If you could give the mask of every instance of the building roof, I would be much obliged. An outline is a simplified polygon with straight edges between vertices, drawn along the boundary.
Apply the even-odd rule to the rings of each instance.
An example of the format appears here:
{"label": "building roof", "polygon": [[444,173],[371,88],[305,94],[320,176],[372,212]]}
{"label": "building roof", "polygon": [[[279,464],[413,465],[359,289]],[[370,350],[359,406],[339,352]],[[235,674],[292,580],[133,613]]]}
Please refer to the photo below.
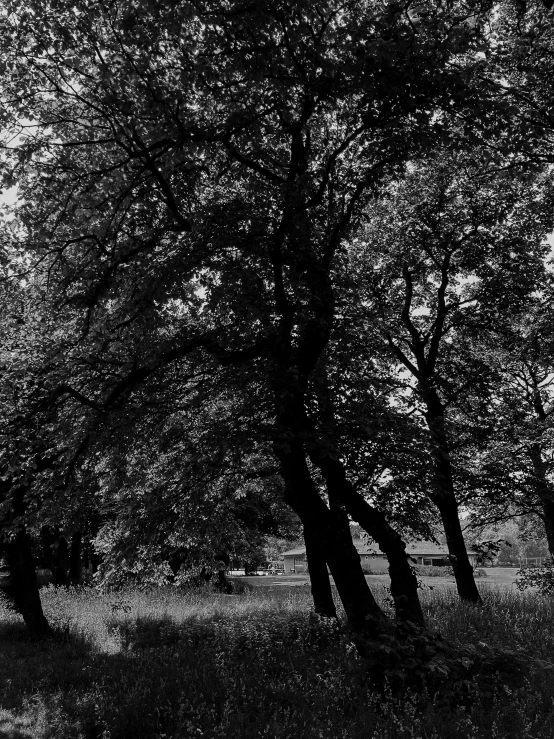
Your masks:
{"label": "building roof", "polygon": [[[439,556],[448,557],[448,549],[446,544],[437,544],[427,541],[414,541],[406,544],[406,550],[408,555],[413,556],[434,557]],[[369,544],[356,538],[353,542],[359,554],[372,555],[383,555],[383,553],[376,544]],[[306,551],[305,547],[301,547],[284,552],[282,556],[299,556],[304,555]],[[468,554],[477,554],[473,549],[467,549]]]}
{"label": "building roof", "polygon": [[289,556],[304,555],[306,551],[305,547],[300,547],[294,549],[283,552],[282,556]]}

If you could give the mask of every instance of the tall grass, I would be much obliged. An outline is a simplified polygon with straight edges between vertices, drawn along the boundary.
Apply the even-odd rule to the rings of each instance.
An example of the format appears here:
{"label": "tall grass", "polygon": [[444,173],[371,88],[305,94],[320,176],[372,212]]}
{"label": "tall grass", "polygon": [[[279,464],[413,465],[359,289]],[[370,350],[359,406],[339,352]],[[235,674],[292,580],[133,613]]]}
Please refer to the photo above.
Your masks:
{"label": "tall grass", "polygon": [[[75,591],[49,589],[43,592],[45,611],[63,638],[55,644],[30,644],[16,617],[0,610],[0,737],[42,739],[181,739],[195,737],[206,739],[275,737],[285,739],[477,739],[492,738],[543,739],[554,737],[554,671],[540,662],[517,686],[499,683],[483,694],[473,685],[466,685],[467,700],[458,704],[411,693],[400,699],[374,690],[352,644],[329,622],[313,617],[308,588],[259,588],[242,596],[226,596],[205,592],[183,593],[173,589],[103,594],[91,590]],[[484,607],[462,605],[450,589],[424,591],[422,599],[429,625],[451,641],[518,649],[534,660],[551,660],[554,635],[554,603],[540,596],[482,587]],[[379,595],[388,608],[387,592],[382,588]]]}

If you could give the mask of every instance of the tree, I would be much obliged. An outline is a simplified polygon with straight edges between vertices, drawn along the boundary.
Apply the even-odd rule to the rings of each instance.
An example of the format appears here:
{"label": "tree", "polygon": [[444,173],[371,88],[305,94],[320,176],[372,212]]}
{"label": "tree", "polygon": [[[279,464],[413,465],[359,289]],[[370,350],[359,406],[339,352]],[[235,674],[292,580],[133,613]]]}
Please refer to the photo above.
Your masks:
{"label": "tree", "polygon": [[522,516],[516,514],[510,519],[500,520],[490,525],[483,524],[477,516],[470,518],[468,528],[472,532],[473,544],[477,551],[482,550],[486,564],[492,563],[498,566],[510,567],[522,565],[522,560],[527,558],[546,559],[548,555],[548,545],[546,539],[541,531],[538,519],[533,515]]}
{"label": "tree", "polygon": [[395,372],[407,378],[405,391],[411,404],[424,417],[429,433],[429,448],[434,470],[434,482],[427,493],[440,512],[460,597],[477,602],[480,598],[467,554],[459,518],[456,488],[455,452],[463,433],[455,426],[455,409],[463,409],[463,426],[472,428],[473,437],[481,435],[486,417],[490,369],[476,351],[475,337],[498,330],[503,313],[518,313],[539,280],[545,248],[540,242],[552,226],[550,212],[544,207],[551,197],[549,176],[532,180],[527,173],[504,168],[502,160],[491,161],[491,153],[474,147],[467,152],[450,150],[411,164],[411,170],[402,184],[392,183],[388,197],[377,203],[369,215],[365,238],[360,240],[354,261],[368,316],[378,314],[374,324],[396,362]]}
{"label": "tree", "polygon": [[505,517],[533,515],[542,521],[550,553],[554,557],[554,490],[552,486],[553,451],[552,446],[552,343],[550,333],[551,311],[551,296],[550,277],[547,272],[542,284],[537,285],[533,301],[522,316],[506,323],[502,332],[494,336],[494,342],[484,342],[480,349],[495,370],[497,379],[491,401],[494,417],[494,432],[490,441],[474,452],[474,463],[479,469],[482,480],[480,497],[473,501],[479,519],[483,521],[498,521]]}
{"label": "tree", "polygon": [[33,552],[33,543],[27,519],[29,505],[28,492],[36,475],[51,462],[41,436],[40,419],[30,413],[30,399],[34,393],[37,377],[44,363],[44,345],[40,340],[42,311],[32,309],[31,305],[40,295],[30,286],[25,287],[10,279],[8,255],[6,251],[0,290],[0,405],[2,418],[0,456],[0,554],[7,565],[10,581],[4,592],[14,609],[22,615],[31,635],[38,638],[50,635],[50,628],[43,613],[38,590]]}
{"label": "tree", "polygon": [[[96,492],[101,523],[95,545],[102,554],[101,575],[110,585],[132,581],[139,584],[164,582],[167,578],[183,584],[200,573],[207,580],[216,572],[224,585],[224,572],[234,563],[255,561],[269,536],[296,539],[301,534],[298,520],[283,503],[282,482],[269,448],[256,441],[244,429],[249,400],[237,387],[236,393],[201,374],[189,380],[190,388],[184,389],[182,372],[171,373],[178,386],[171,388],[170,379],[158,377],[155,388],[145,385],[134,411],[127,404],[121,413],[113,413],[94,441],[86,464],[80,467],[78,484]],[[258,408],[258,423],[264,421]]]}
{"label": "tree", "polygon": [[[46,270],[77,338],[68,356],[72,371],[50,396],[66,419],[79,401],[93,417],[140,397],[140,388],[170,365],[185,373],[192,359],[212,371],[226,367],[227,376],[260,394],[272,420],[267,438],[281,467],[286,500],[327,560],[351,626],[360,633],[380,632],[387,622],[367,586],[349,531],[347,514],[359,521],[388,553],[400,615],[422,621],[415,583],[401,539],[382,514],[354,489],[334,443],[312,433],[317,418],[307,410],[315,375],[335,325],[335,277],[344,265],[338,257],[363,223],[363,214],[384,179],[399,175],[406,160],[429,146],[438,120],[465,103],[476,51],[484,44],[479,27],[487,7],[471,2],[436,3],[419,13],[398,2],[385,5],[359,0],[345,7],[336,3],[208,3],[137,4],[123,8],[82,3],[17,5],[4,20],[4,52],[10,72],[5,82],[7,108],[20,125],[8,178],[18,178],[21,193],[16,215],[26,232],[20,247]],[[314,481],[314,466],[325,480],[328,504]]]}
{"label": "tree", "polygon": [[482,78],[488,89],[498,114],[495,126],[498,133],[502,132],[498,145],[505,151],[509,151],[512,161],[531,161],[543,164],[553,161],[553,138],[554,128],[551,110],[553,69],[554,27],[552,20],[551,3],[534,1],[521,3],[508,0],[501,4],[492,29],[495,36],[495,44],[490,49]]}

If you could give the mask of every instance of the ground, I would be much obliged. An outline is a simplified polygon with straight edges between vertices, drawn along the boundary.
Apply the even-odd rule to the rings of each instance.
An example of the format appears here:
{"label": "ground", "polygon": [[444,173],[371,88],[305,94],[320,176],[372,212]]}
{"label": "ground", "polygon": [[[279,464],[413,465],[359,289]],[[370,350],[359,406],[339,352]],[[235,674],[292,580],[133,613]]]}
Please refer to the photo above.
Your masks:
{"label": "ground", "polygon": [[[252,576],[240,577],[240,581],[259,587],[284,587],[309,586],[309,574],[299,574],[297,575],[262,576]],[[478,582],[483,585],[489,585],[495,587],[515,588],[516,574],[519,568],[484,568],[480,570],[485,573],[486,577],[478,578]],[[429,588],[450,586],[455,587],[454,577],[422,577],[420,579],[423,585]],[[388,587],[391,583],[387,574],[365,576],[371,587]]]}
{"label": "ground", "polygon": [[[463,681],[459,692],[445,700],[429,700],[426,691],[395,696],[374,689],[347,633],[338,634],[335,623],[313,617],[308,579],[300,576],[247,578],[256,586],[239,595],[224,595],[205,590],[185,591],[170,587],[145,591],[98,592],[93,589],[45,589],[41,592],[46,613],[61,639],[40,645],[29,642],[19,618],[0,606],[0,738],[5,739],[255,739],[495,739],[552,739],[554,732],[554,600],[532,592],[520,593],[512,584],[516,570],[493,570],[479,580],[483,606],[461,603],[449,578],[426,578],[420,597],[429,629],[440,632],[449,644],[460,644],[476,652],[505,649],[508,661],[531,660],[527,672],[515,685],[495,678],[490,685]],[[382,607],[391,612],[386,576],[372,576],[373,591]],[[403,663],[390,674],[402,678]],[[443,683],[440,661],[433,665]]]}

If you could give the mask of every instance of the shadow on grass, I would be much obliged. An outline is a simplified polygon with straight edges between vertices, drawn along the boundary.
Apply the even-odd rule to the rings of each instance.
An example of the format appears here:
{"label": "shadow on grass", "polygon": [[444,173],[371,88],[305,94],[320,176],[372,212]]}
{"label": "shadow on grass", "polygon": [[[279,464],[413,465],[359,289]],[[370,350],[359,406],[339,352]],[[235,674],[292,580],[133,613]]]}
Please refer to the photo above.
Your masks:
{"label": "shadow on grass", "polygon": [[[179,624],[169,617],[132,618],[118,614],[106,619],[111,637],[119,643],[119,652],[110,654],[98,652],[83,637],[69,633],[51,641],[30,642],[22,624],[0,624],[0,652],[4,657],[1,668],[3,681],[0,687],[1,737],[41,739],[101,739],[151,739],[155,737],[226,736],[281,736],[278,725],[294,723],[294,735],[311,736],[304,729],[312,720],[312,705],[305,691],[292,691],[288,681],[303,681],[315,687],[318,674],[325,670],[337,637],[336,628],[318,624],[306,614],[269,614],[243,610],[209,617],[201,613]],[[276,722],[273,733],[265,733],[272,720]]]}
{"label": "shadow on grass", "polygon": [[83,673],[83,665],[90,659],[91,647],[82,635],[56,631],[53,638],[39,641],[31,640],[24,625],[10,622],[6,624],[0,623],[0,651],[2,655],[1,667],[2,681],[0,688],[0,705],[7,710],[20,707],[22,699],[32,694],[40,686],[46,685],[56,690],[64,690],[87,681]]}
{"label": "shadow on grass", "polygon": [[[554,734],[554,719],[551,700],[554,684],[551,676],[530,677],[523,688],[472,695],[471,705],[462,708],[436,705],[421,695],[404,695],[400,701],[371,690],[362,660],[356,660],[347,641],[331,622],[322,621],[303,611],[270,611],[264,601],[244,601],[231,610],[212,613],[202,606],[178,622],[168,615],[131,616],[118,601],[104,619],[112,643],[118,648],[110,654],[98,651],[88,639],[67,629],[57,641],[31,644],[23,627],[11,622],[0,627],[0,652],[4,658],[0,667],[0,737],[19,739],[154,739],[165,735],[168,739],[236,737],[242,739],[300,737],[307,739],[334,739],[341,736],[357,739],[381,736],[393,739],[433,737],[437,739],[487,739],[491,736],[551,739]],[[459,608],[448,608],[445,598],[441,619],[454,618],[452,628],[460,624]],[[479,616],[468,610],[467,619]]]}

